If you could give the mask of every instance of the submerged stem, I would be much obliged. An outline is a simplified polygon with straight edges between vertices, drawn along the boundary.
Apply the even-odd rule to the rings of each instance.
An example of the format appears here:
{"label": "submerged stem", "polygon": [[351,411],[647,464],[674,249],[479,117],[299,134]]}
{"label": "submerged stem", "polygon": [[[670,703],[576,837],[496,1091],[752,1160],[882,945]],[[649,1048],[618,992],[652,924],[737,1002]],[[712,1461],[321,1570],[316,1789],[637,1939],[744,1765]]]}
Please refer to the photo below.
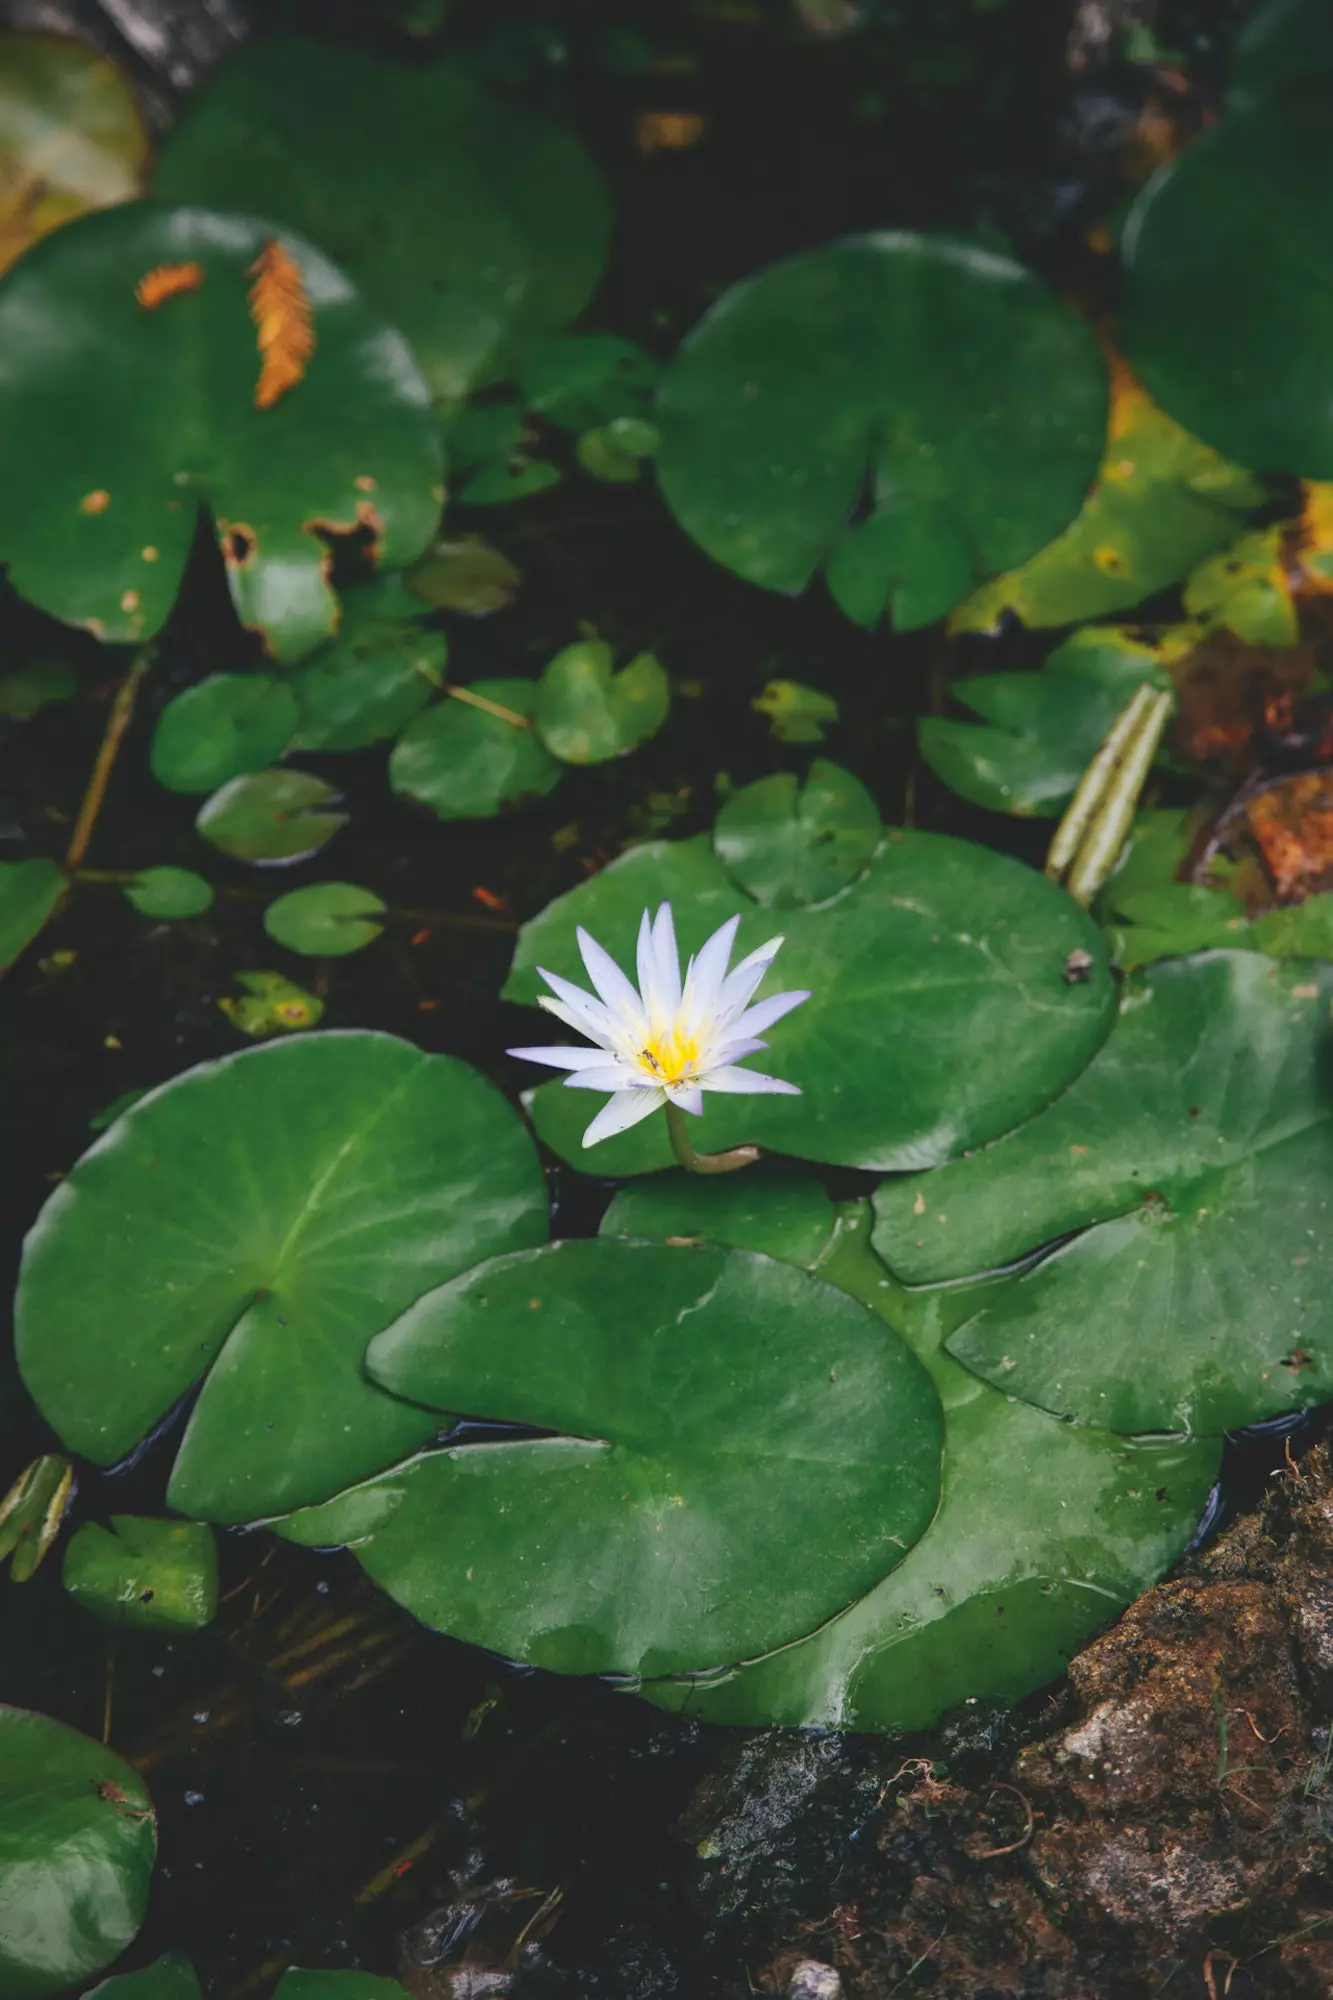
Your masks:
{"label": "submerged stem", "polygon": [[123,737],[132,718],[139,685],[150,665],[151,653],[145,650],[135,657],[115,697],[66,855],[66,869],[72,871],[78,868],[86,855]]}
{"label": "submerged stem", "polygon": [[700,1153],[695,1150],[689,1136],[686,1114],[676,1105],[668,1101],[665,1108],[668,1131],[674,1155],[680,1166],[691,1173],[716,1174],[735,1171],[754,1163],[760,1156],[759,1147],[746,1145],[717,1153]]}

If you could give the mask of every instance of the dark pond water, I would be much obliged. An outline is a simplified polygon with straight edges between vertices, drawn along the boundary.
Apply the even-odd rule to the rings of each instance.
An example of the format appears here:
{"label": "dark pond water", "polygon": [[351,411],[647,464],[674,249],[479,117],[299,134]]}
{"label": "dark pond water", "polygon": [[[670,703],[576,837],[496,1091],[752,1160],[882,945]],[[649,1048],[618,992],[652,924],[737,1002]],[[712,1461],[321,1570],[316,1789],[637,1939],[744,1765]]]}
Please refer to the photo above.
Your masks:
{"label": "dark pond water", "polygon": [[[265,1992],[282,1963],[418,1968],[413,1984],[445,1997],[460,1955],[500,1968],[536,1939],[516,1991],[634,1999],[747,1992],[759,1945],[700,1910],[679,1816],[728,1743],[723,1733],[662,1717],[617,1689],[523,1672],[417,1628],[367,1586],[347,1556],[310,1557],[252,1533],[223,1535],[226,1602],[216,1627],[192,1640],[109,1637],[64,1597],[54,1565],[22,1589],[0,1579],[0,1695],[58,1716],[141,1760],[160,1811],[162,1856],[149,1921],[126,1964],[181,1947],[225,2000]],[[1069,76],[1070,5],[969,5],[883,6],[883,33],[798,61],[758,7],[460,7],[457,30],[565,101],[609,169],[620,216],[612,259],[591,319],[665,353],[722,285],[776,257],[866,225],[1003,226],[1018,249],[1067,286],[1096,289],[1081,227],[1114,195],[1117,147],[1150,85],[1136,72]],[[531,1078],[502,1053],[531,1023],[496,1001],[518,923],[639,835],[710,825],[720,777],[740,783],[795,762],[749,705],[773,675],[821,687],[842,704],[826,748],[868,784],[886,817],[963,833],[1035,857],[1044,835],[961,807],[913,761],[913,724],[963,662],[941,634],[867,639],[818,598],[786,603],[735,582],[688,545],[646,486],[626,491],[573,479],[551,496],[496,512],[455,510],[457,530],[488,533],[524,573],[517,605],[489,621],[448,621],[455,677],[532,673],[586,621],[621,650],[656,649],[681,687],[668,728],[631,761],[567,777],[540,809],[498,822],[442,826],[390,798],[383,752],[302,761],[344,790],[352,819],[330,852],[340,875],[379,892],[395,915],[378,945],[317,973],[328,1025],[378,1027],[465,1057],[514,1093]],[[242,1045],[216,1004],[243,970],[269,966],[307,983],[312,967],[270,943],[259,921],[274,881],[209,852],[203,866],[221,893],[207,918],[165,925],[137,917],[114,886],[85,885],[0,991],[5,1143],[0,1151],[0,1290],[7,1297],[21,1237],[53,1182],[89,1142],[89,1120],[119,1096]],[[99,871],[202,861],[190,805],[151,783],[145,755],[155,713],[184,681],[248,658],[212,565],[203,556],[117,767],[89,861]],[[0,856],[59,853],[77,809],[121,662],[88,646],[84,699],[0,731]],[[599,36],[626,24],[673,31],[700,59],[695,73],[648,82],[598,63]],[[82,1479],[82,1516],[162,1505],[162,1448],[115,1474]],[[707,142],[668,159],[637,156],[626,135],[643,106],[703,110]],[[1177,9],[1173,45],[1188,48],[1200,105],[1220,73],[1227,6]],[[0,1489],[51,1438],[0,1381]],[[595,1228],[606,1191],[551,1167],[560,1232]],[[0,659],[16,662],[42,641],[39,624],[12,601],[0,604]],[[795,1923],[836,1873],[826,1852],[782,1892]],[[315,19],[329,33],[364,27],[365,8],[323,6]],[[1237,1496],[1277,1449],[1268,1441],[1232,1462]],[[1025,664],[1025,642],[1005,639],[970,656]],[[284,888],[328,875],[322,857],[283,874]],[[839,1749],[853,1772],[869,1745]]]}

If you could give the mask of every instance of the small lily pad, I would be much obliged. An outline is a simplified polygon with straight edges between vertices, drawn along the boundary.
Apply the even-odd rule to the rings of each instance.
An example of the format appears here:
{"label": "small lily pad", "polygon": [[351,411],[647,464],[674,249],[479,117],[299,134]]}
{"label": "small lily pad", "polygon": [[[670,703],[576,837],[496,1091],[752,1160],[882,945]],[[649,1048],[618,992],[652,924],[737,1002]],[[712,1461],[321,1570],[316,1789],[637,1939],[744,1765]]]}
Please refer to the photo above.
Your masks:
{"label": "small lily pad", "polygon": [[205,879],[193,871],[173,866],[161,866],[140,871],[124,890],[125,896],[135,909],[147,917],[161,919],[183,919],[201,914],[210,908],[214,899],[213,889]]}
{"label": "small lily pad", "polygon": [[150,751],[152,774],[170,790],[187,794],[211,793],[238,775],[258,771],[273,763],[287,749],[297,726],[297,705],[289,685],[269,674],[215,674],[175,697],[159,716]]}
{"label": "small lily pad", "polygon": [[779,773],[744,787],[729,798],[719,814],[712,836],[717,857],[734,880],[761,906],[779,908],[822,902],[842,889],[866,868],[879,846],[883,828],[876,802],[854,776],[830,762],[815,760],[803,785],[791,773]]}
{"label": "small lily pad", "polygon": [[65,875],[55,862],[43,857],[18,862],[0,864],[0,971],[12,964],[41,929],[63,896],[67,886]]}
{"label": "small lily pad", "polygon": [[[661,1672],[716,1662],[801,1634],[893,1566],[926,1526],[936,1506],[940,1436],[939,1402],[925,1372],[866,1309],[822,1281],[768,1257],[710,1245],[687,1248],[599,1237],[492,1261],[424,1299],[369,1349],[367,1367],[397,1395],[556,1431],[551,1438],[445,1449],[408,1462],[378,1482],[383,1522],[355,1551],[370,1575],[425,1623],[555,1671]],[[287,1524],[299,1540],[329,1541],[354,1495]]]}
{"label": "small lily pad", "polygon": [[914,1284],[997,1267],[1058,1244],[980,1310],[947,1342],[950,1353],[1007,1394],[1085,1423],[1128,1434],[1169,1430],[1211,1434],[1329,1399],[1333,1391],[1333,1263],[1328,1226],[1333,1168],[1333,1102],[1326,1058],[1333,965],[1276,962],[1257,953],[1226,950],[1154,965],[1128,987],[1117,1026],[1089,1068],[1045,1112],[1005,1138],[935,1173],[880,1185],[875,1244],[894,1271]]}
{"label": "small lily pad", "polygon": [[532,719],[548,750],[563,762],[582,765],[601,763],[626,754],[656,733],[666,719],[670,704],[670,686],[665,672],[653,653],[640,653],[618,672],[614,672],[612,647],[598,641],[585,641],[566,647],[549,662],[538,683],[532,706]]}
{"label": "small lily pad", "polygon": [[5,33],[0,49],[0,271],[12,264],[31,243],[86,211],[133,199],[142,189],[149,167],[150,141],[132,87],[117,66],[86,42],[57,35]]}
{"label": "small lily pad", "polygon": [[242,1522],[325,1498],[425,1442],[438,1420],[379,1391],[360,1366],[367,1340],[423,1292],[496,1250],[544,1241],[548,1203],[535,1150],[519,1119],[493,1087],[465,1064],[378,1033],[326,1032],[269,1044],[192,1070],[143,1098],[79,1161],[47,1202],[26,1242],[16,1308],[19,1369],[38,1407],[71,1449],[101,1465],[114,1464],[202,1380],[167,1489],[170,1506],[201,1519]]}
{"label": "small lily pad", "polygon": [[71,1597],[88,1611],[111,1623],[146,1630],[194,1631],[209,1625],[217,1609],[218,1567],[213,1531],[203,1523],[117,1515],[106,1525],[88,1521],[73,1536],[65,1552],[62,1580]]}
{"label": "small lily pad", "polygon": [[448,649],[444,633],[423,630],[412,622],[362,616],[345,606],[345,619],[336,639],[296,670],[290,681],[297,711],[293,748],[310,751],[351,751],[397,736],[425,706],[442,684]]}
{"label": "small lily pad", "polygon": [[151,1800],[137,1771],[107,1748],[50,1718],[16,1707],[0,1706],[0,1990],[7,2000],[36,2000],[77,1986],[115,1959],[137,1933],[145,1914],[156,1849],[156,1824]]}
{"label": "small lily pad", "polygon": [[631,484],[641,476],[646,462],[660,447],[660,432],[656,426],[642,419],[625,417],[587,431],[578,439],[575,450],[579,465],[592,476],[610,484]]}
{"label": "small lily pad", "polygon": [[224,996],[218,1000],[218,1007],[239,1031],[255,1039],[300,1033],[317,1026],[324,1013],[324,1001],[282,975],[271,971],[242,971],[235,975],[236,983],[244,990],[242,999]]}
{"label": "small lily pad", "polygon": [[[530,723],[538,684],[528,680],[506,678],[478,682],[425,711],[407,728],[390,755],[389,774],[392,790],[432,809],[441,820],[493,817],[507,807],[550,792],[559,781],[562,767]],[[487,706],[479,707],[465,697],[478,696]],[[494,714],[495,707],[510,714]]]}
{"label": "small lily pad", "polygon": [[331,809],[341,795],[324,780],[299,770],[274,768],[235,778],[212,795],[200,810],[195,823],[199,833],[223,853],[255,865],[286,865],[318,853],[347,821],[348,815]]}
{"label": "small lily pad", "polygon": [[798,683],[784,680],[770,680],[751,704],[752,708],[769,718],[772,736],[781,743],[806,744],[822,741],[829,727],[839,720],[839,705],[833,697]]}
{"label": "small lily pad", "polygon": [[348,883],[332,882],[306,886],[276,899],[264,912],[264,927],[275,942],[305,956],[344,956],[363,948],[381,935],[385,904],[372,892]]}
{"label": "small lily pad", "polygon": [[521,573],[508,557],[478,535],[454,539],[437,539],[405,576],[406,587],[421,603],[422,612],[429,607],[458,611],[476,618],[504,609],[513,600],[522,583]]}

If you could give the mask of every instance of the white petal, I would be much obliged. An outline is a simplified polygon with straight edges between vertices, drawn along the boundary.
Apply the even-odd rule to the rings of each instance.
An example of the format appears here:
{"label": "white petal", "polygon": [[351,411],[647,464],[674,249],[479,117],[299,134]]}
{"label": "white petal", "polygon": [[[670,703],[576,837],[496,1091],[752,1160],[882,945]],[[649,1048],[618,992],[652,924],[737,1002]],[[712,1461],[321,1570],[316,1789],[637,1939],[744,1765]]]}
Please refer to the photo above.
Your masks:
{"label": "white petal", "polygon": [[640,995],[650,1034],[660,1032],[664,1024],[664,1008],[653,941],[652,925],[647,908],[642,914],[636,948],[636,963]]}
{"label": "white petal", "polygon": [[580,926],[575,929],[580,952],[589,976],[609,1011],[628,1032],[638,1036],[647,1029],[639,994],[611,957],[586,930]]}
{"label": "white petal", "polygon": [[590,1048],[561,1045],[543,1047],[522,1047],[505,1050],[508,1055],[570,1071],[581,1070],[594,1065],[606,1065],[606,1051],[600,1047]]}
{"label": "white petal", "polygon": [[719,995],[718,1010],[719,1018],[724,1022],[744,1008],[757,988],[784,941],[781,935],[770,940],[750,954],[733,969],[724,981]]}
{"label": "white petal", "polygon": [[655,1090],[631,1090],[620,1092],[611,1097],[586,1128],[582,1143],[585,1148],[638,1124],[665,1101],[663,1094]]}
{"label": "white petal", "polygon": [[738,915],[729,919],[710,937],[690,964],[687,974],[681,1008],[682,1016],[689,1030],[710,1027],[718,1012],[721,992],[740,919]]}
{"label": "white petal", "polygon": [[617,1038],[616,1026],[606,1008],[598,1001],[570,982],[539,967],[538,971],[558,998],[554,1002],[546,996],[539,996],[538,1004],[606,1047],[611,1046]]}
{"label": "white petal", "polygon": [[716,1045],[710,1053],[710,1062],[713,1067],[722,1067],[739,1061],[745,1056],[765,1049],[770,1045],[763,1038],[733,1038],[730,1034],[726,1040]]}
{"label": "white petal", "polygon": [[668,1088],[667,1094],[670,1101],[681,1109],[694,1115],[701,1115],[703,1110],[703,1092],[699,1084],[682,1083]]}
{"label": "white petal", "polygon": [[783,1080],[734,1066],[724,1066],[708,1073],[703,1080],[705,1088],[727,1094],[747,1094],[764,1093],[802,1095],[799,1087]]}
{"label": "white petal", "polygon": [[762,1033],[811,996],[810,991],[788,991],[764,999],[728,1023],[728,1034],[738,1034],[743,1032]]}
{"label": "white petal", "polygon": [[674,1015],[679,1008],[681,996],[681,980],[679,955],[670,903],[665,902],[659,907],[652,931],[653,947],[657,965],[658,984],[665,1012],[669,1016]]}
{"label": "white petal", "polygon": [[603,1058],[602,1066],[579,1071],[564,1078],[566,1087],[592,1089],[616,1094],[631,1089],[654,1089],[646,1079],[641,1082],[624,1059],[618,1059],[609,1063]]}

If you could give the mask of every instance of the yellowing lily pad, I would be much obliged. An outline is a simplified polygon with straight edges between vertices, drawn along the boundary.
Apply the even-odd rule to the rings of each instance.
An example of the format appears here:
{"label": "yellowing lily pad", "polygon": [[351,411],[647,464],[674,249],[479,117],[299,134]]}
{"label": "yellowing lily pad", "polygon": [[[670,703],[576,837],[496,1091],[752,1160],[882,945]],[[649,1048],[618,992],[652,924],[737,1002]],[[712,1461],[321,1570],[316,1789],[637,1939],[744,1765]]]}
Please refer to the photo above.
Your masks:
{"label": "yellowing lily pad", "polygon": [[8,267],[36,240],[88,210],[129,201],[142,191],[148,165],[149,139],[129,82],[109,59],[86,43],[53,35],[8,33],[0,35],[0,272]]}

